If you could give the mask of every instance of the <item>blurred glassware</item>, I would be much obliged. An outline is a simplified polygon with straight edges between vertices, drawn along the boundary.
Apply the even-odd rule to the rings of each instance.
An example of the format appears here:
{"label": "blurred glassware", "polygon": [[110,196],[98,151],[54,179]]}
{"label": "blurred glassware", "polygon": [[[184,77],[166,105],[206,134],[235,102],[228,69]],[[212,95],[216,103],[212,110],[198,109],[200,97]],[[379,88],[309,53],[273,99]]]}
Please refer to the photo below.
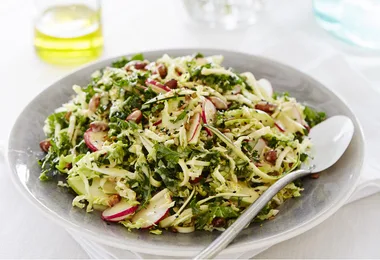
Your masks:
{"label": "blurred glassware", "polygon": [[34,25],[34,46],[39,57],[45,61],[56,64],[65,65],[75,65],[84,63],[94,59],[101,55],[103,48],[103,40],[101,24],[101,7],[100,0],[35,0],[35,7],[36,11]]}
{"label": "blurred glassware", "polygon": [[255,23],[258,17],[258,13],[264,8],[264,0],[183,0],[185,6],[189,16],[197,22],[204,23],[213,28],[221,28],[229,30],[248,26]]}
{"label": "blurred glassware", "polygon": [[313,5],[314,13],[318,22],[324,29],[346,42],[352,44],[368,49],[375,50],[380,50],[380,0],[313,0]]}

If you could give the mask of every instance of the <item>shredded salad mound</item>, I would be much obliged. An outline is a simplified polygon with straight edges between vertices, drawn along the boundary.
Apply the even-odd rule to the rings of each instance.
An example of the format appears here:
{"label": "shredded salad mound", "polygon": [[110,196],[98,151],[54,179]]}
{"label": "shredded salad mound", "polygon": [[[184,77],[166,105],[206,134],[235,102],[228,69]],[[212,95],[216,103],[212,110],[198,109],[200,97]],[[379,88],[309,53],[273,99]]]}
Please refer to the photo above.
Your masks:
{"label": "shredded salad mound", "polygon": [[[47,139],[40,143],[41,149],[47,153],[40,161],[42,171],[40,180],[65,178],[57,183],[74,192],[73,206],[83,208],[88,212],[99,210],[104,221],[120,223],[129,229],[150,229],[151,233],[160,234],[164,228],[175,232],[187,233],[196,230],[223,230],[233,223],[266,189],[286,174],[297,169],[307,159],[311,143],[307,135],[311,127],[325,119],[325,115],[299,103],[287,93],[280,94],[273,92],[270,82],[265,79],[257,80],[251,72],[238,73],[222,66],[223,56],[204,57],[200,54],[173,58],[166,54],[152,63],[139,54],[129,58],[122,58],[108,67],[93,73],[91,83],[86,86],[73,85],[75,96],[46,119],[44,129]],[[287,199],[300,196],[303,189],[299,180],[283,188],[260,213],[253,221],[261,221],[274,218],[278,212],[278,207]]]}

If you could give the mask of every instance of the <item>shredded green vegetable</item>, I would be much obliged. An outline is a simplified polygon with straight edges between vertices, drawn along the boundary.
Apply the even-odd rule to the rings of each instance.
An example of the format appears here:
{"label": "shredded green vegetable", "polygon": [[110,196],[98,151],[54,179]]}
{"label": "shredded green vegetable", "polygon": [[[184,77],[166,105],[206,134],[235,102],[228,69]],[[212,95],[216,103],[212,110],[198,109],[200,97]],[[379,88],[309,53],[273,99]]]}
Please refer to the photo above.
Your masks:
{"label": "shredded green vegetable", "polygon": [[[264,79],[258,80],[249,72],[239,74],[222,66],[223,56],[204,57],[200,54],[174,58],[165,55],[153,62],[144,59],[143,55],[139,54],[129,58],[124,58],[103,69],[92,73],[92,81],[86,86],[74,86],[75,97],[46,119],[44,129],[47,139],[41,142],[41,148],[47,152],[41,161],[41,181],[54,180],[57,175],[64,175],[67,181],[59,184],[71,188],[77,195],[73,201],[73,205],[90,211],[94,209],[103,211],[103,218],[108,221],[119,222],[129,229],[150,228],[152,233],[160,234],[162,229],[186,233],[196,230],[223,230],[233,223],[251,203],[279,178],[296,169],[307,159],[311,142],[306,135],[309,129],[326,118],[325,114],[304,106],[289,95],[274,94],[270,83]],[[300,196],[303,189],[295,182],[285,187],[254,220],[259,221],[273,218],[278,212],[276,208],[288,199]],[[112,213],[121,213],[115,217]]]}

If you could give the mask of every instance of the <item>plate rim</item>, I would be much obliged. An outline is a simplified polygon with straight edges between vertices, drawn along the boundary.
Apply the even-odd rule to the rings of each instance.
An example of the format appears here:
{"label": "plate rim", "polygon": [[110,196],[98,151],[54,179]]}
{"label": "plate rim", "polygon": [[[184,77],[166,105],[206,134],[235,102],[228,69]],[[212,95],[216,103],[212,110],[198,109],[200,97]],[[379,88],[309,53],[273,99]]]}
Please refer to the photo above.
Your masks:
{"label": "plate rim", "polygon": [[209,48],[160,48],[156,49],[143,50],[139,52],[132,52],[121,55],[103,58],[84,65],[66,74],[44,88],[36,95],[30,101],[22,110],[11,129],[5,149],[5,159],[6,164],[11,170],[11,179],[13,183],[19,191],[27,200],[38,208],[47,217],[66,229],[90,240],[109,246],[140,253],[145,253],[164,256],[192,256],[200,250],[194,247],[179,248],[175,246],[167,247],[160,246],[145,248],[141,246],[141,241],[137,241],[134,245],[118,242],[117,238],[107,235],[99,236],[94,232],[83,227],[75,224],[56,213],[45,206],[34,196],[22,182],[18,176],[17,171],[11,166],[9,146],[15,131],[15,127],[20,119],[20,115],[24,113],[32,103],[36,99],[48,89],[62,80],[80,71],[100,63],[111,62],[125,56],[130,56],[140,52],[144,54],[174,52],[174,51],[186,53],[203,52],[213,52],[222,54],[240,55],[253,57],[260,61],[266,61],[298,73],[309,81],[319,85],[319,87],[330,92],[338,98],[346,107],[352,115],[357,127],[355,135],[359,135],[360,142],[358,164],[358,172],[355,176],[356,180],[342,199],[330,205],[330,207],[320,212],[308,221],[301,225],[275,235],[253,242],[241,242],[238,244],[232,244],[223,250],[221,254],[234,254],[262,248],[269,247],[286,240],[301,234],[307,231],[321,223],[337,211],[347,201],[354,191],[362,173],[365,154],[365,141],[362,127],[357,117],[345,100],[337,93],[309,75],[291,66],[264,56],[229,49]]}

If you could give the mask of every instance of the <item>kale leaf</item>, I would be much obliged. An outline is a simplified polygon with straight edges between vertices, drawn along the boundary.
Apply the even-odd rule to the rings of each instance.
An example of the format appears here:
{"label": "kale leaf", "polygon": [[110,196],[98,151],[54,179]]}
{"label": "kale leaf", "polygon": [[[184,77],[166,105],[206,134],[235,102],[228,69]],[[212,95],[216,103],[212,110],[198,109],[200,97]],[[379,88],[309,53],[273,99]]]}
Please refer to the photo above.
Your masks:
{"label": "kale leaf", "polygon": [[173,123],[176,123],[183,119],[184,119],[188,112],[189,111],[185,110],[183,111],[178,115],[176,119],[172,120],[169,120]]}
{"label": "kale leaf", "polygon": [[144,60],[144,58],[143,54],[139,53],[140,54],[135,54],[135,55],[129,58],[123,57],[118,60],[114,62],[113,61],[111,66],[115,68],[120,68],[124,67],[127,63],[133,60],[140,60],[140,61]]}
{"label": "kale leaf", "polygon": [[158,143],[154,146],[154,150],[156,150],[156,155],[158,160],[162,160],[166,162],[167,166],[170,168],[174,168],[177,166],[180,156],[181,155],[177,152],[169,148],[162,144]]}
{"label": "kale leaf", "polygon": [[161,178],[165,185],[171,192],[176,193],[178,192],[179,184],[180,180],[176,179],[176,171],[171,170],[162,165],[155,169],[155,171]]}
{"label": "kale leaf", "polygon": [[239,76],[237,75],[232,76],[230,75],[220,75],[214,74],[206,75],[202,75],[201,72],[203,68],[210,68],[213,66],[209,63],[207,64],[193,67],[190,71],[191,80],[198,80],[202,82],[202,83],[215,89],[220,89],[224,91],[232,90],[236,85],[241,84],[245,81]]}
{"label": "kale leaf", "polygon": [[213,219],[217,217],[224,218],[224,219],[237,218],[239,215],[239,213],[228,206],[221,206],[214,204],[216,203],[212,203],[208,205],[208,210],[204,212],[201,212],[198,210],[195,211],[196,217],[196,222],[195,224],[197,229],[202,229],[207,225],[213,224],[212,223]]}
{"label": "kale leaf", "polygon": [[316,125],[325,120],[326,118],[326,113],[324,112],[319,112],[310,107],[306,106],[305,107],[304,111],[306,121],[310,127],[311,128]]}

